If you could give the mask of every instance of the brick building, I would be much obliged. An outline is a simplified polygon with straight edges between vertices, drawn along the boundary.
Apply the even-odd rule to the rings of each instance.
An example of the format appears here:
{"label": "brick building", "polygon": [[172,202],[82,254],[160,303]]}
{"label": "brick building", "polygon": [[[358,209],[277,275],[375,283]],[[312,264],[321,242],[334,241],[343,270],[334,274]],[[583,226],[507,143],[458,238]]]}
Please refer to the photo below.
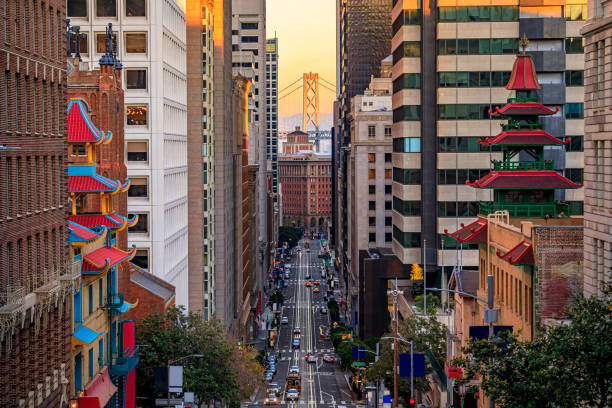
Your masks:
{"label": "brick building", "polygon": [[3,70],[0,86],[0,170],[3,180],[0,196],[0,376],[0,390],[3,406],[57,406],[66,401],[70,364],[70,316],[71,270],[68,259],[65,192],[67,187],[66,168],[66,97],[65,0],[30,1],[18,0],[1,3],[0,60]]}
{"label": "brick building", "polygon": [[302,152],[297,154],[285,155],[279,155],[279,173],[281,216],[281,225],[303,228],[306,233],[326,232],[331,211],[331,156],[327,154],[320,154],[312,152]]}

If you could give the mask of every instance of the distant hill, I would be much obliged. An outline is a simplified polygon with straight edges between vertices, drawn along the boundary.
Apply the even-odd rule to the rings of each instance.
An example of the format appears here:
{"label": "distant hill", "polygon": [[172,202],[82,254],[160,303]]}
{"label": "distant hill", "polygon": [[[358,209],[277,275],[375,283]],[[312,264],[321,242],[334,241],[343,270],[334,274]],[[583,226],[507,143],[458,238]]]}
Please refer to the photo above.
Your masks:
{"label": "distant hill", "polygon": [[[279,131],[288,130],[293,131],[298,125],[301,129],[303,119],[302,114],[297,114],[291,116],[279,118]],[[320,116],[320,130],[330,130],[333,124],[333,113],[321,113]]]}

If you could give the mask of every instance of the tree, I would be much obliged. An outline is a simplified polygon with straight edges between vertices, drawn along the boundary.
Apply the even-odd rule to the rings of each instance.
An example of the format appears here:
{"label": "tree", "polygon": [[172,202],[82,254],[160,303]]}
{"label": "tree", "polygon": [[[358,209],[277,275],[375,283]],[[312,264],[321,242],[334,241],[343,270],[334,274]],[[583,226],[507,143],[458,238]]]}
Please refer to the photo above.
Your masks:
{"label": "tree", "polygon": [[[415,353],[425,353],[430,350],[437,362],[443,364],[446,358],[446,328],[433,316],[422,317],[414,315],[398,323],[398,332],[408,341],[413,341],[413,348]],[[393,352],[390,347],[393,340],[386,339],[381,341],[380,356],[378,361],[368,369],[367,376],[369,380],[384,380],[386,388],[393,389]],[[406,403],[410,396],[410,378],[400,377],[398,391],[399,397]],[[422,393],[428,392],[431,388],[430,380],[426,377],[414,379],[415,391]],[[410,353],[410,346],[398,340],[398,349],[400,353]],[[432,373],[432,367],[426,358],[426,373]],[[394,326],[393,329],[382,337],[394,337]]]}
{"label": "tree", "polygon": [[590,406],[605,407],[612,406],[612,388],[610,384],[610,373],[612,369],[612,341],[609,336],[612,331],[612,298],[607,291],[602,298],[578,299],[569,312],[570,323],[545,330],[542,335],[531,341],[521,341],[512,333],[502,333],[497,341],[474,341],[462,351],[467,357],[457,358],[454,362],[464,368],[466,379],[480,377],[481,387],[501,407],[571,407]]}
{"label": "tree", "polygon": [[[154,367],[167,366],[169,362],[177,361],[177,365],[183,365],[184,389],[195,392],[197,404],[209,403],[215,400],[235,401],[247,392],[251,384],[239,384],[237,380],[244,375],[229,362],[236,357],[236,343],[226,337],[224,326],[217,320],[205,321],[200,314],[190,312],[186,314],[183,307],[171,307],[165,314],[154,313],[140,322],[137,327],[137,343],[143,345],[140,350],[140,359],[137,371],[137,393],[142,396],[155,396],[154,387]],[[252,366],[245,364],[243,369],[253,378],[261,378],[261,370],[254,370]],[[239,355],[240,361],[244,363],[245,354]],[[201,358],[191,357],[193,354],[202,355]]]}

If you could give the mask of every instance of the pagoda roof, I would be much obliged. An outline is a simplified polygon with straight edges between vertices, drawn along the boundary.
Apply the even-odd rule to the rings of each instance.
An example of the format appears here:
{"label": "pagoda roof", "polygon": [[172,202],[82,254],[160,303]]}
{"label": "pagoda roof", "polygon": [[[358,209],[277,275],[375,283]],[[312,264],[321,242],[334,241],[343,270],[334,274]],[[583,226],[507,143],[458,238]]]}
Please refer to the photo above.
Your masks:
{"label": "pagoda roof", "polygon": [[455,232],[450,233],[445,228],[444,232],[445,234],[454,238],[460,242],[477,243],[481,243],[486,242],[487,238],[487,228],[488,222],[486,219],[479,217],[477,220],[466,226],[462,223],[460,224],[462,228]]}
{"label": "pagoda roof", "polygon": [[537,90],[541,89],[541,85],[538,83],[535,67],[530,55],[518,55],[513,65],[510,79],[505,89],[514,90]]}
{"label": "pagoda roof", "polygon": [[88,228],[101,227],[105,227],[121,231],[136,224],[138,220],[138,215],[133,213],[131,217],[125,217],[116,213],[110,213],[108,214],[88,214],[70,215],[68,219]]}
{"label": "pagoda roof", "polygon": [[130,185],[129,179],[127,179],[123,182],[112,180],[100,175],[96,171],[96,164],[84,164],[76,165],[68,165],[68,192],[72,193],[83,192],[103,192],[114,193],[127,191]]}
{"label": "pagoda roof", "polygon": [[92,242],[105,237],[108,229],[104,226],[100,232],[83,226],[75,222],[68,220],[69,237],[69,241],[70,245],[80,245]]}
{"label": "pagoda roof", "polygon": [[553,136],[543,130],[512,130],[510,131],[504,131],[494,137],[488,137],[483,140],[478,138],[478,143],[482,145],[516,145],[520,146],[539,145],[537,146],[546,145],[565,145],[571,140],[568,138],[564,141]]}
{"label": "pagoda roof", "polygon": [[134,257],[136,249],[134,246],[130,252],[123,251],[113,247],[102,247],[85,255],[83,259],[82,272],[85,274],[99,274],[107,271],[121,262],[128,261]]}
{"label": "pagoda roof", "polygon": [[527,171],[493,171],[480,179],[471,183],[466,179],[466,184],[473,187],[484,188],[513,189],[569,189],[583,187],[581,185],[574,183],[557,172],[550,170],[529,170]]}
{"label": "pagoda roof", "polygon": [[73,99],[69,102],[68,109],[68,135],[67,139],[68,143],[81,143],[108,144],[112,139],[112,131],[104,132],[99,130],[93,123],[88,113],[84,101],[80,99]]}
{"label": "pagoda roof", "polygon": [[493,110],[489,110],[490,115],[496,115],[498,114],[506,116],[528,116],[551,115],[558,112],[560,108],[551,109],[538,102],[511,102],[501,107],[497,107]]}
{"label": "pagoda roof", "polygon": [[507,261],[513,265],[533,265],[535,261],[533,250],[533,245],[526,241],[522,241],[504,255],[502,256],[499,251],[496,252],[499,257]]}

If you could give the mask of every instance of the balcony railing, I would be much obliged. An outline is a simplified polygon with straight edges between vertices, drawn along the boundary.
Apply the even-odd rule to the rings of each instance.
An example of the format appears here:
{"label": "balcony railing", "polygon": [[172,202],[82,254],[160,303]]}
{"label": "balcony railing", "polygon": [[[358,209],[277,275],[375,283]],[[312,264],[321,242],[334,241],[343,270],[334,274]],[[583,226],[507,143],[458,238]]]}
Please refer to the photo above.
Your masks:
{"label": "balcony railing", "polygon": [[479,204],[480,214],[487,215],[502,210],[508,210],[510,217],[539,218],[543,218],[547,217],[554,218],[565,218],[570,216],[570,204],[558,202],[552,203],[535,203],[513,204],[486,202],[480,202]]}
{"label": "balcony railing", "polygon": [[504,171],[508,170],[513,171],[544,170],[554,170],[554,161],[501,161],[493,160],[493,171]]}
{"label": "balcony railing", "polygon": [[122,352],[118,353],[114,353],[109,366],[109,373],[114,376],[125,376],[129,374],[137,365],[139,361],[139,348],[136,346],[134,350],[128,349]]}

